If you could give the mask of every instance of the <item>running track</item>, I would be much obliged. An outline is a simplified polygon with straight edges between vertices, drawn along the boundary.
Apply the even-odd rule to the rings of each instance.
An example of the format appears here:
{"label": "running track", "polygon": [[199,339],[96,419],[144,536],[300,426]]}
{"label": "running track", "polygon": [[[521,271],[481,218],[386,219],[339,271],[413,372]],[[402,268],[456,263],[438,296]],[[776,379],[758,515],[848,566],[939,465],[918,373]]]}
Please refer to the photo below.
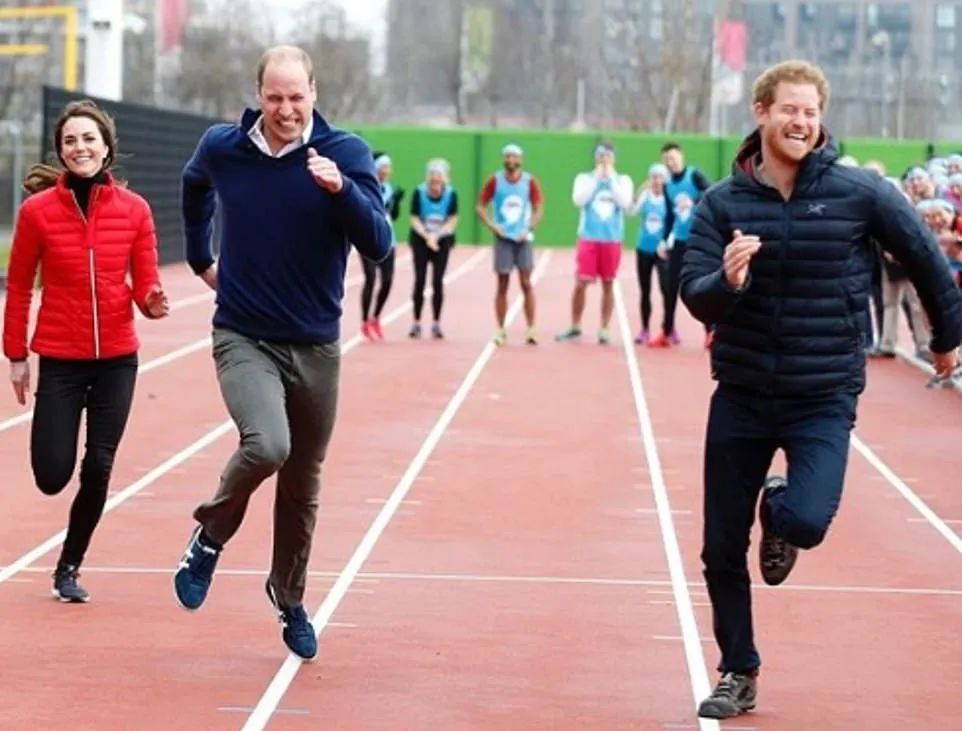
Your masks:
{"label": "running track", "polygon": [[235,440],[216,386],[207,341],[212,298],[182,266],[164,271],[174,310],[165,322],[140,322],[142,367],[132,417],[116,463],[111,501],[82,572],[90,605],[62,605],[49,597],[50,575],[74,486],[58,499],[43,498],[32,486],[27,456],[29,425],[11,394],[0,400],[0,458],[5,482],[0,527],[0,651],[3,662],[0,729],[62,728],[104,731],[127,729],[604,729],[962,729],[962,539],[962,496],[956,487],[961,464],[962,402],[954,391],[924,389],[924,376],[903,362],[870,363],[870,387],[862,399],[845,495],[838,519],[821,549],[803,555],[787,585],[774,589],[755,585],[756,626],[763,662],[758,711],[721,724],[696,719],[694,705],[716,679],[707,597],[700,577],[700,463],[710,381],[698,325],[684,313],[684,348],[657,352],[623,345],[637,321],[633,267],[623,262],[614,345],[595,345],[598,293],[590,290],[585,343],[561,346],[550,339],[567,321],[573,265],[571,251],[539,251],[537,288],[543,345],[523,346],[517,319],[505,349],[491,347],[493,283],[488,250],[458,246],[449,267],[445,342],[407,340],[410,259],[401,251],[384,344],[358,340],[358,263],[353,259],[345,305],[344,361],[339,419],[326,469],[307,600],[321,634],[319,659],[303,666],[287,655],[262,588],[269,552],[272,485],[267,482],[255,496],[246,523],[224,554],[207,604],[196,614],[182,611],[172,597],[171,576],[191,528],[190,510],[210,493]]}

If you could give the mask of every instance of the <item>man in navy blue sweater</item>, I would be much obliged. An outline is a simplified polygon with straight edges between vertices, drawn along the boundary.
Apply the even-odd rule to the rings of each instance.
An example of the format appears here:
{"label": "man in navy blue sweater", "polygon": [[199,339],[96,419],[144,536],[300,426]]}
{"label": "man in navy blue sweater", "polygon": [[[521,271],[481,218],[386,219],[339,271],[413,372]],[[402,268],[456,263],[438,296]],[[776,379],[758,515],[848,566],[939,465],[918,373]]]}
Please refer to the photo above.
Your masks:
{"label": "man in navy blue sweater", "polygon": [[[316,93],[311,59],[299,48],[280,45],[265,52],[257,69],[257,95],[260,111],[246,110],[240,124],[217,124],[206,131],[183,172],[183,211],[188,265],[217,293],[212,351],[223,398],[240,434],[239,446],[227,463],[214,497],[195,508],[196,526],[174,578],[176,596],[183,607],[196,610],[206,598],[220,552],[241,525],[251,494],[268,477],[277,472],[272,565],[265,589],[281,620],[285,645],[300,658],[312,659],[317,653],[316,634],[302,602],[318,503],[320,471],[335,421],[340,357],[339,334],[346,265],[351,241],[363,256],[378,262],[390,253],[392,242],[369,147],[357,137],[332,127],[313,109]],[[220,257],[216,265],[212,249],[212,226],[218,199],[222,224]]]}

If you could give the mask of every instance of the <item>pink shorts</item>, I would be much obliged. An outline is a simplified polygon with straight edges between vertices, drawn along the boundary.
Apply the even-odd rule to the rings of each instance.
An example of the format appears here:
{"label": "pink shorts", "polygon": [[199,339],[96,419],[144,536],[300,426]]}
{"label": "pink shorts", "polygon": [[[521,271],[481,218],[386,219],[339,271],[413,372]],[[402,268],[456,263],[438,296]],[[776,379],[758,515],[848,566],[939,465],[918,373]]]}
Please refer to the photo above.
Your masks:
{"label": "pink shorts", "polygon": [[620,262],[622,247],[621,242],[609,242],[586,240],[579,239],[577,243],[576,258],[576,272],[578,280],[592,282],[599,278],[608,283],[616,278]]}

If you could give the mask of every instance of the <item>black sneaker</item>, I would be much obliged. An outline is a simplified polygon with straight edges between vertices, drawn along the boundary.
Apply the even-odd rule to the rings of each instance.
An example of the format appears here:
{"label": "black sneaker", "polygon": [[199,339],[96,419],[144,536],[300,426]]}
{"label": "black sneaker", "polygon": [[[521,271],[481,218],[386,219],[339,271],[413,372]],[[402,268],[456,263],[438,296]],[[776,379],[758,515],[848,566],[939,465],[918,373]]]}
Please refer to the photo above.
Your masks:
{"label": "black sneaker", "polygon": [[732,718],[755,708],[757,691],[757,681],[755,676],[730,672],[723,675],[709,697],[702,701],[698,709],[698,716],[702,718],[719,719]]}
{"label": "black sneaker", "polygon": [[78,582],[79,574],[77,566],[58,563],[53,575],[54,584],[52,590],[52,595],[64,603],[87,603],[90,598],[88,593]]}
{"label": "black sneaker", "polygon": [[759,556],[761,573],[765,583],[774,586],[782,583],[788,576],[796,562],[798,554],[797,548],[775,534],[770,524],[767,506],[767,500],[774,491],[779,491],[785,488],[787,484],[784,478],[777,476],[771,476],[765,480],[759,505],[759,519],[762,529],[762,538],[760,544]]}
{"label": "black sneaker", "polygon": [[202,528],[198,525],[191,537],[182,559],[174,576],[175,596],[183,608],[194,611],[201,606],[206,599],[220,553],[222,549],[209,545],[201,539]]}
{"label": "black sneaker", "polygon": [[269,579],[265,582],[265,589],[269,599],[276,611],[280,622],[283,628],[282,637],[287,647],[295,654],[305,660],[313,660],[316,656],[318,648],[316,634],[308,616],[302,604],[291,608],[281,607]]}

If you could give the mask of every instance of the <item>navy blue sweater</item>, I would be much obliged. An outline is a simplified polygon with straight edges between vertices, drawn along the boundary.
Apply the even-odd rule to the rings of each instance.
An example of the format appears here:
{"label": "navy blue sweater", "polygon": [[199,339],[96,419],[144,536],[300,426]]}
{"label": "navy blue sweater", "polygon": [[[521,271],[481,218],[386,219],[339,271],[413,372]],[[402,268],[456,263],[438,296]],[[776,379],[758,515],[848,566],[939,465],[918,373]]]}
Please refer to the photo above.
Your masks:
{"label": "navy blue sweater", "polygon": [[[358,136],[333,128],[315,111],[309,144],[278,159],[262,153],[247,135],[260,113],[247,109],[240,124],[219,124],[207,129],[182,174],[182,196],[187,261],[196,274],[213,265],[212,237],[215,207],[219,208],[221,232],[214,325],[267,341],[302,344],[332,342],[339,339],[345,273],[351,242],[364,257],[377,261],[386,257],[393,245],[369,148]],[[332,194],[319,187],[307,169],[307,146],[336,163],[345,182],[340,193]]]}

